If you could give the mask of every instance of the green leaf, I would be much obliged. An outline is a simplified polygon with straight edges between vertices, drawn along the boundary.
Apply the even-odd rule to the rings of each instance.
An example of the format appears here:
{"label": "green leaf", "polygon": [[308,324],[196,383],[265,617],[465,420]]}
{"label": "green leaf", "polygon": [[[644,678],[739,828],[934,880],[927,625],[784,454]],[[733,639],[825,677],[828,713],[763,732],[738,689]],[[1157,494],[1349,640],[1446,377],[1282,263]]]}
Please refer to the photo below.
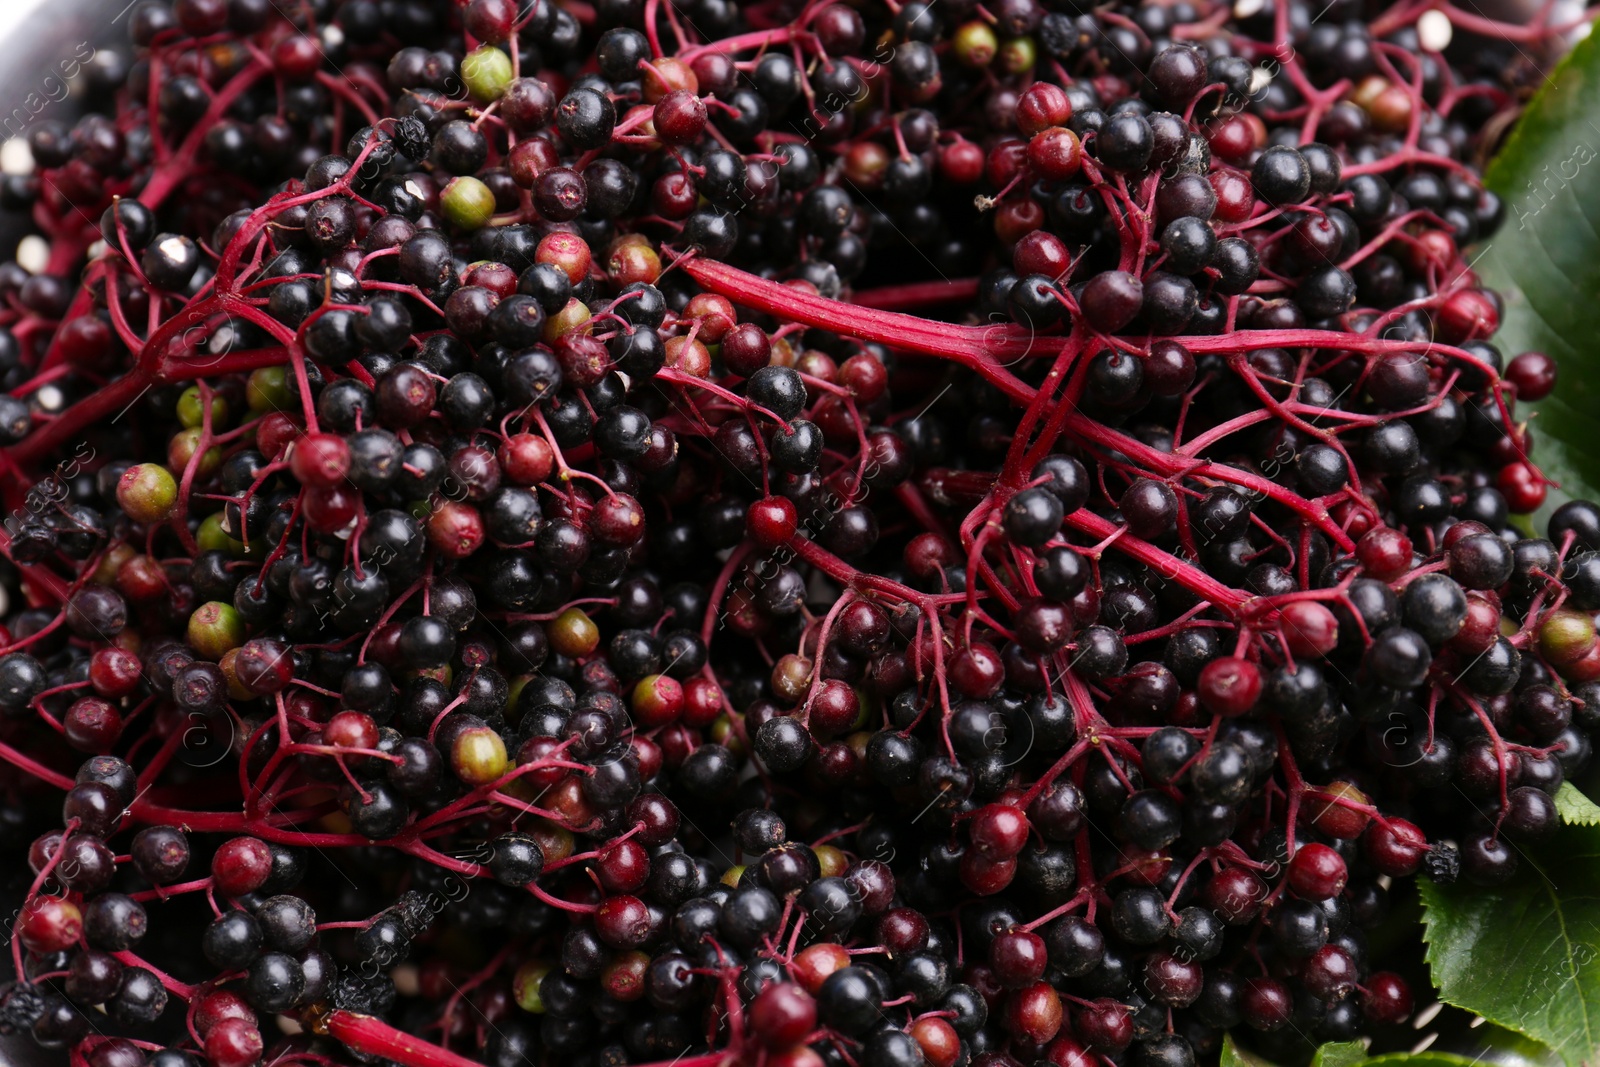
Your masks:
{"label": "green leaf", "polygon": [[1326,1043],[1317,1049],[1311,1061],[1310,1067],[1356,1067],[1368,1058],[1365,1046],[1358,1042]]}
{"label": "green leaf", "polygon": [[1235,1043],[1231,1034],[1225,1033],[1220,1061],[1220,1067],[1272,1067],[1271,1063],[1253,1053],[1239,1048]]}
{"label": "green leaf", "polygon": [[1520,869],[1505,886],[1487,889],[1462,882],[1447,887],[1419,879],[1428,963],[1441,999],[1545,1043],[1572,1066],[1593,1062],[1600,1051],[1600,829],[1568,825],[1541,849],[1520,848]]}
{"label": "green leaf", "polygon": [[[1369,1058],[1365,1047],[1361,1042],[1328,1043],[1318,1047],[1308,1067],[1483,1067],[1483,1062],[1454,1054],[1431,1051],[1416,1053],[1395,1053]],[[1251,1052],[1238,1048],[1230,1034],[1225,1034],[1219,1067],[1272,1067],[1270,1062]]]}
{"label": "green leaf", "polygon": [[1420,1053],[1392,1053],[1362,1061],[1358,1067],[1483,1067],[1482,1061],[1450,1053],[1425,1051]]}
{"label": "green leaf", "polygon": [[[1600,266],[1600,39],[1593,35],[1578,43],[1531,102],[1485,174],[1485,183],[1506,202],[1506,220],[1473,264],[1485,283],[1504,295],[1507,304],[1496,343],[1508,359],[1525,350],[1542,350],[1559,361],[1558,384],[1553,395],[1537,405],[1534,459],[1546,473],[1562,483],[1561,492],[1551,492],[1552,504],[1573,496],[1594,497],[1600,486],[1600,387],[1600,348],[1593,340],[1600,335]],[[1526,406],[1518,405],[1518,418],[1525,417]]]}
{"label": "green leaf", "polygon": [[1563,823],[1589,826],[1600,825],[1600,807],[1569,781],[1565,781],[1553,800]]}

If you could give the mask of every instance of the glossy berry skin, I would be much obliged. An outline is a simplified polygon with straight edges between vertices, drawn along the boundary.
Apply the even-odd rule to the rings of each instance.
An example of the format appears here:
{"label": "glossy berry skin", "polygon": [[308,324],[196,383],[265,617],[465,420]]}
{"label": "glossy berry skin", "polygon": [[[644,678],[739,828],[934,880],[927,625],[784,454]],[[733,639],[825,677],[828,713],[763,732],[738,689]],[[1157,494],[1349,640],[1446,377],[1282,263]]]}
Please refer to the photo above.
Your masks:
{"label": "glossy berry skin", "polygon": [[[270,0],[170,0],[129,9],[131,45],[86,60],[80,122],[43,114],[24,131],[34,171],[0,176],[0,208],[39,232],[0,267],[0,447],[20,478],[0,568],[0,717],[11,757],[0,828],[41,886],[17,918],[25,982],[0,989],[0,1023],[88,1067],[260,1067],[268,1044],[370,1058],[616,1065],[690,1059],[780,1067],[1191,1067],[1216,1062],[1225,1035],[1277,1062],[1365,1036],[1399,1048],[1413,1004],[1384,915],[1416,875],[1492,890],[1561,822],[1556,798],[1589,778],[1600,711],[1600,507],[1577,499],[1527,527],[1556,483],[1536,406],[1561,397],[1554,359],[1495,347],[1503,303],[1473,271],[1506,211],[1477,173],[1521,99],[1487,87],[1541,70],[1563,45],[1558,28],[1479,17],[1454,49],[1435,48],[1425,4],[1306,13],[1296,4],[968,2],[679,3],[663,27],[645,1],[324,0],[276,19]],[[318,1031],[285,1045],[265,1027],[280,1013]],[[189,881],[215,897],[171,906],[154,904]]]}
{"label": "glossy berry skin", "polygon": [[1027,817],[1021,810],[1004,804],[990,804],[974,813],[969,830],[974,850],[987,858],[997,860],[1009,859],[1020,853],[1028,838],[1029,824]]}
{"label": "glossy berry skin", "polygon": [[1391,972],[1381,972],[1371,975],[1366,979],[1361,996],[1362,1011],[1368,1020],[1379,1025],[1394,1025],[1404,1022],[1411,1014],[1413,1003],[1412,995],[1406,982],[1399,976]]}
{"label": "glossy berry skin", "polygon": [[747,528],[753,540],[763,548],[774,548],[786,543],[794,536],[798,526],[798,514],[793,502],[781,497],[767,497],[752,503],[747,516]]}
{"label": "glossy berry skin", "polygon": [[1201,673],[1197,688],[1202,705],[1215,714],[1226,717],[1242,715],[1254,706],[1261,693],[1261,678],[1259,668],[1249,661],[1233,658],[1221,658],[1208,663]]}
{"label": "glossy berry skin", "polygon": [[1001,934],[991,943],[989,956],[990,968],[1003,986],[1019,989],[1031,985],[1042,977],[1047,963],[1045,941],[1036,934],[1015,929]]}
{"label": "glossy berry skin", "polygon": [[83,930],[83,916],[77,905],[64,898],[49,896],[38,896],[29,901],[18,921],[19,935],[24,945],[32,952],[49,953],[65,950],[77,942]]}
{"label": "glossy berry skin", "polygon": [[1512,359],[1505,369],[1505,377],[1516,386],[1519,400],[1537,401],[1545,398],[1554,390],[1557,378],[1557,365],[1549,356],[1539,352],[1524,352]]}
{"label": "glossy berry skin", "polygon": [[1287,873],[1288,884],[1297,895],[1310,900],[1325,900],[1335,897],[1343,891],[1348,876],[1345,862],[1341,856],[1328,846],[1313,843],[1302,846],[1289,862]]}
{"label": "glossy berry skin", "polygon": [[139,831],[133,838],[133,864],[143,876],[157,885],[167,885],[179,880],[189,868],[189,841],[179,830],[167,825],[156,825]]}
{"label": "glossy berry skin", "polygon": [[1245,1022],[1252,1028],[1266,1032],[1274,1032],[1289,1024],[1292,1007],[1292,996],[1286,984],[1272,979],[1263,978],[1248,980],[1245,984],[1241,1004]]}
{"label": "glossy berry skin", "polygon": [[217,890],[227,896],[239,896],[253,891],[264,884],[271,871],[271,854],[265,843],[256,838],[240,837],[231,839],[221,846],[213,857],[211,871]]}
{"label": "glossy berry skin", "polygon": [[749,1005],[749,1019],[752,1030],[768,1048],[780,1049],[800,1043],[815,1028],[817,1021],[817,1006],[811,995],[799,986],[788,982],[776,982],[763,989]]}
{"label": "glossy berry skin", "polygon": [[1134,1023],[1126,1006],[1108,999],[1101,999],[1078,1007],[1074,1014],[1074,1030],[1088,1048],[1107,1054],[1116,1054],[1125,1050],[1134,1038]]}
{"label": "glossy berry skin", "polygon": [[1006,1004],[1005,1022],[1008,1029],[1017,1037],[1039,1044],[1049,1041],[1061,1028],[1065,1013],[1059,994],[1048,983],[1038,982],[1009,994]]}

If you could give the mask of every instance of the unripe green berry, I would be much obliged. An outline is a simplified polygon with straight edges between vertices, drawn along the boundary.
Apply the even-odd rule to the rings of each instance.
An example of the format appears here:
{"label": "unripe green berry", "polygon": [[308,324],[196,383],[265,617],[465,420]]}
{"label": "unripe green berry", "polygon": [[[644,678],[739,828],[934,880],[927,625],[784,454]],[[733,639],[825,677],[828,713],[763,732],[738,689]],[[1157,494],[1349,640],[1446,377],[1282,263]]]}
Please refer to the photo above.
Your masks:
{"label": "unripe green berry", "polygon": [[243,623],[237,612],[231,605],[216,601],[212,601],[202,605],[191,614],[187,629],[188,643],[200,657],[214,661],[219,660],[229,651],[241,645],[245,636]]}
{"label": "unripe green berry", "polygon": [[460,68],[464,83],[473,99],[483,103],[492,102],[501,96],[514,78],[513,66],[509,57],[497,47],[486,44],[467,54],[462,61]]}
{"label": "unripe green berry", "polygon": [[119,479],[116,492],[118,503],[124,512],[137,523],[156,523],[165,521],[171,513],[177,501],[178,484],[171,472],[159,464],[147,463],[130,467]]}
{"label": "unripe green berry", "polygon": [[[197,429],[203,427],[204,409],[197,386],[191,386],[182,393],[176,405],[176,412],[179,422],[187,429]],[[219,394],[213,393],[211,401],[212,428],[214,432],[226,428],[229,411],[226,399]]]}
{"label": "unripe green berry", "polygon": [[245,545],[240,541],[232,537],[224,527],[224,512],[217,511],[202,520],[196,533],[196,542],[201,551],[221,551],[236,556],[245,555]]}
{"label": "unripe green berry", "polygon": [[558,652],[569,657],[579,658],[593,653],[599,642],[599,629],[589,616],[581,609],[573,607],[563,612],[546,627],[551,646]]}
{"label": "unripe green berry", "polygon": [[294,397],[288,385],[290,370],[282,366],[259,368],[251,372],[246,384],[246,402],[251,411],[261,413],[289,408],[293,403]]}
{"label": "unripe green berry", "polygon": [[1007,75],[1019,75],[1033,69],[1037,61],[1037,50],[1034,40],[1030,37],[1018,37],[1006,41],[1000,48],[997,58],[1000,69]]}
{"label": "unripe green berry", "polygon": [[518,1005],[522,1010],[535,1014],[543,1014],[546,1009],[540,990],[540,986],[543,980],[553,969],[549,962],[538,960],[528,960],[519,966],[513,976],[513,994]]}
{"label": "unripe green berry", "polygon": [[495,781],[505,774],[509,765],[505,745],[499,734],[487,726],[476,726],[461,731],[454,740],[451,750],[451,763],[457,777],[469,787],[481,786]]}
{"label": "unripe green berry", "polygon": [[[168,444],[168,465],[172,470],[186,471],[200,448],[203,432],[199,429],[186,429],[175,434]],[[201,453],[195,467],[195,477],[204,478],[215,472],[223,460],[220,448],[213,445]]]}
{"label": "unripe green berry", "polygon": [[1582,657],[1594,643],[1596,634],[1595,622],[1586,614],[1569,610],[1557,610],[1546,617],[1539,629],[1539,642],[1541,651],[1550,663],[1559,667],[1573,662]]}
{"label": "unripe green berry", "polygon": [[479,179],[469,176],[460,176],[453,179],[445,188],[440,197],[441,208],[447,220],[456,227],[463,230],[476,230],[488,224],[495,211],[495,199],[491,190]]}
{"label": "unripe green berry", "polygon": [[999,46],[993,29],[983,21],[975,19],[960,27],[955,33],[952,42],[954,52],[958,60],[965,66],[977,69],[987,67],[994,58]]}

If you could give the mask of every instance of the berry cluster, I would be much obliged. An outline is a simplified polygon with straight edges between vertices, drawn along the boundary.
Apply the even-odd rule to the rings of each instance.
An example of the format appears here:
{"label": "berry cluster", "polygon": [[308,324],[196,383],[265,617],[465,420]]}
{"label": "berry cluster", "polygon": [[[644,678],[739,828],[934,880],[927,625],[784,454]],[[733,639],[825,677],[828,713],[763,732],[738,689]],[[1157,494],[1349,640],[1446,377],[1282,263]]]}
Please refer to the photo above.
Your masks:
{"label": "berry cluster", "polygon": [[1411,875],[1499,885],[1557,821],[1553,794],[1589,761],[1600,718],[1600,506],[1565,503],[1540,539],[1523,522],[1547,494],[1518,405],[1552,392],[1553,361],[1493,346],[1500,308],[1464,254],[1504,213],[1473,170],[1569,26],[1508,26],[1433,3],[1177,2],[553,0],[141,0],[128,15],[133,49],[96,57],[85,118],[28,127],[35,172],[3,181],[0,207],[29,212],[51,251],[40,271],[0,264],[3,623],[0,627],[0,836],[28,866],[0,1022],[90,1067],[353,1063],[725,1067],[1187,1067],[1216,1060],[1225,1031],[1286,1058],[1317,1042],[1394,1035],[1414,1010],[1410,984],[1368,940]]}

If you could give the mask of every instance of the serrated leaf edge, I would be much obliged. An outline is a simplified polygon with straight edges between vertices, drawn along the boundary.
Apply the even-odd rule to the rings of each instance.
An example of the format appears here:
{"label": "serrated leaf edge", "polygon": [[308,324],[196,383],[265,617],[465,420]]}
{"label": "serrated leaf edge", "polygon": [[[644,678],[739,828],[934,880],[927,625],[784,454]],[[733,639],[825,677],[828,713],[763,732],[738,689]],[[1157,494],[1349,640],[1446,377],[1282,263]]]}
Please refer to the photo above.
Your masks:
{"label": "serrated leaf edge", "polygon": [[[1561,901],[1552,889],[1553,883],[1544,870],[1529,856],[1529,864],[1538,871],[1544,884],[1539,890],[1551,899],[1568,967],[1568,979],[1577,979],[1577,969],[1572,938],[1568,935],[1566,921],[1561,909]],[[1439,887],[1429,878],[1422,876],[1416,880],[1423,906],[1422,922],[1424,943],[1427,947],[1424,958],[1433,976],[1437,965],[1430,913],[1435,906]],[[1587,1058],[1575,1059],[1562,1049],[1552,1049],[1567,1063],[1587,1067],[1597,1062],[1594,1057],[1600,1046],[1595,1039],[1595,1025],[1586,999],[1579,996],[1579,1007],[1584,1025],[1585,1042],[1589,1050]],[[1446,990],[1439,988],[1439,998],[1446,1003],[1473,1012],[1494,1023],[1539,1043],[1545,1043],[1538,1035],[1530,1034],[1521,1026],[1491,1011],[1450,998]]]}

